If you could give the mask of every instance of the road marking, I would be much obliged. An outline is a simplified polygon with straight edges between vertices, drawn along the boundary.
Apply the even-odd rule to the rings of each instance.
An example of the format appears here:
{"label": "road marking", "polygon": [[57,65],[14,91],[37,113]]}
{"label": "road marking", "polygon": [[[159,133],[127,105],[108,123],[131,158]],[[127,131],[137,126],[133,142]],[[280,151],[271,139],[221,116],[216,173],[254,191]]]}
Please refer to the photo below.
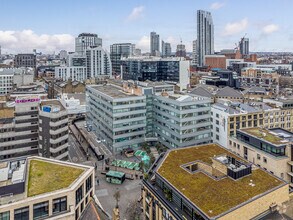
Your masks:
{"label": "road marking", "polygon": [[101,190],[96,190],[96,192],[95,192],[97,197],[109,196],[108,195],[108,190],[106,189],[99,189]]}

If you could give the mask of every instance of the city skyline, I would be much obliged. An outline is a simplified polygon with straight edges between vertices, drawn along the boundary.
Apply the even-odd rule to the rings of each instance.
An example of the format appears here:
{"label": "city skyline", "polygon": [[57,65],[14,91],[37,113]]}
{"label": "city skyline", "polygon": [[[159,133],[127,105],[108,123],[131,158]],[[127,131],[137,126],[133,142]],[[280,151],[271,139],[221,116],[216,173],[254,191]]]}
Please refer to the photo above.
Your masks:
{"label": "city skyline", "polygon": [[[290,10],[293,2],[288,0],[274,1],[267,1],[247,2],[227,0],[219,1],[196,1],[186,0],[178,2],[162,1],[139,1],[117,2],[112,0],[105,2],[89,0],[85,1],[50,1],[50,3],[29,1],[23,2],[18,0],[12,1],[3,0],[0,4],[2,11],[0,15],[1,22],[0,27],[0,44],[4,53],[31,52],[33,48],[43,52],[58,52],[62,49],[74,52],[74,37],[83,32],[97,33],[103,40],[103,46],[109,51],[110,44],[119,43],[133,43],[144,52],[149,52],[149,33],[153,31],[157,32],[162,40],[171,43],[172,48],[176,48],[181,38],[186,47],[188,52],[192,52],[192,41],[196,39],[196,10],[206,10],[212,13],[215,31],[215,51],[222,49],[233,48],[245,33],[250,40],[250,51],[282,51],[286,52],[293,51],[293,30],[292,25],[288,22],[290,18]],[[263,10],[259,10],[262,6]]]}

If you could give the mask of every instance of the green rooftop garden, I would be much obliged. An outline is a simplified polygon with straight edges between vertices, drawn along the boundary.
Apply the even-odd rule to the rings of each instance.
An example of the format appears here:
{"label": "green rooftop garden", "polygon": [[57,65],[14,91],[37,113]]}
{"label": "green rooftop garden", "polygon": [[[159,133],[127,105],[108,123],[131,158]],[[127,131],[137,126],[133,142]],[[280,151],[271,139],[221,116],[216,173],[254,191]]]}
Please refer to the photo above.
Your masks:
{"label": "green rooftop garden", "polygon": [[[157,171],[162,176],[175,187],[198,207],[209,216],[212,217],[216,216],[256,196],[283,184],[283,182],[271,175],[260,169],[253,170],[251,174],[236,181],[228,177],[222,179],[217,181],[202,172],[191,174],[179,166],[196,160],[200,160],[208,164],[212,164],[212,158],[216,155],[225,154],[232,155],[236,158],[238,157],[215,144],[210,144],[208,145],[186,148],[170,151],[167,155],[164,161]],[[252,186],[248,184],[251,182],[256,185]]]}
{"label": "green rooftop garden", "polygon": [[257,128],[248,128],[246,129],[240,129],[243,131],[258,138],[261,138],[273,144],[282,144],[282,142],[280,141],[284,140],[276,135],[270,133],[269,130]]}
{"label": "green rooftop garden", "polygon": [[84,171],[84,169],[58,164],[53,163],[45,161],[38,160],[30,160],[29,165],[28,183],[27,194],[28,197],[35,196],[41,194],[55,191],[60,189],[69,187]]}

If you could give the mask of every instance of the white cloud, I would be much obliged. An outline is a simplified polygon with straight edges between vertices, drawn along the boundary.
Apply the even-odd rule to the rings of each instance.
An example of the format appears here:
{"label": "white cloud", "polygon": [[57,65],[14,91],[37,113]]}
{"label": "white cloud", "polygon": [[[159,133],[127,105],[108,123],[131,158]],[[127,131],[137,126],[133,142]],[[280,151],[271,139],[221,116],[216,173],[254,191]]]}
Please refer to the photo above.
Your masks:
{"label": "white cloud", "polygon": [[10,53],[27,52],[32,52],[33,48],[46,53],[55,52],[53,51],[57,52],[63,49],[70,51],[72,51],[74,47],[74,36],[67,34],[52,34],[54,35],[44,34],[39,35],[30,30],[24,30],[20,31],[0,31],[0,44],[3,50]]}
{"label": "white cloud", "polygon": [[221,8],[226,4],[224,3],[219,2],[215,2],[210,5],[210,9],[215,10],[217,10]]}
{"label": "white cloud", "polygon": [[248,20],[249,19],[246,18],[242,19],[242,20],[231,23],[226,24],[223,35],[225,35],[225,36],[237,34],[245,30],[248,26]]}
{"label": "white cloud", "polygon": [[266,35],[270,34],[279,30],[279,26],[275,24],[271,24],[264,26],[262,29],[262,33]]}
{"label": "white cloud", "polygon": [[144,16],[145,7],[143,6],[139,6],[134,8],[133,8],[132,12],[128,15],[127,20],[128,21],[133,21],[143,18]]}
{"label": "white cloud", "polygon": [[143,52],[149,52],[150,50],[150,37],[148,36],[142,36],[144,37],[140,37],[142,38],[137,42],[136,47],[137,48],[141,49]]}

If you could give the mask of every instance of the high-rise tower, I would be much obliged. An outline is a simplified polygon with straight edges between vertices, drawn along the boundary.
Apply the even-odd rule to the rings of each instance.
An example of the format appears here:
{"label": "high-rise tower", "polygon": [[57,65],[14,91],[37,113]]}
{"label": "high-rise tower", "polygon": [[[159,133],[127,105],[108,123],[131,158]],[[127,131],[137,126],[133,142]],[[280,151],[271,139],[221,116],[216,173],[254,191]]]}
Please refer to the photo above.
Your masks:
{"label": "high-rise tower", "polygon": [[197,38],[198,62],[199,66],[203,66],[204,64],[204,59],[205,55],[209,55],[214,53],[214,30],[213,21],[211,13],[206,11],[201,10],[197,10]]}
{"label": "high-rise tower", "polygon": [[157,32],[151,32],[150,35],[150,52],[152,56],[156,56],[159,54],[160,48],[159,50],[160,42],[160,38],[158,34],[155,33]]}

